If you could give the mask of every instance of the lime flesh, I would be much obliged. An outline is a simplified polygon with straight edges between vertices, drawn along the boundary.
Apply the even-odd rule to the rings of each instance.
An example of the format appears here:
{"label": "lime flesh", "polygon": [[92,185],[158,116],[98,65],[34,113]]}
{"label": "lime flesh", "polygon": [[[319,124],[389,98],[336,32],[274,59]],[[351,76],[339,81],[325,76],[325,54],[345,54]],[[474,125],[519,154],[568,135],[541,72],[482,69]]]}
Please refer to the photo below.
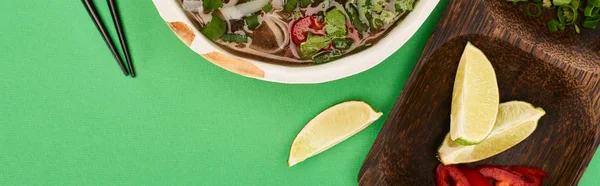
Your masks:
{"label": "lime flesh", "polygon": [[450,138],[448,134],[445,138],[444,141],[438,150],[438,157],[442,163],[447,165],[473,162],[485,159],[498,154],[516,145],[531,135],[536,128],[539,120],[546,112],[540,108],[536,108],[532,105],[528,103],[519,101],[512,101],[500,104],[497,119],[493,129],[488,138],[478,144],[469,146],[464,146],[454,142]]}
{"label": "lime flesh", "polygon": [[359,101],[350,101],[341,103],[329,108],[322,112],[313,119],[301,130],[292,143],[288,165],[292,166],[326,150],[352,136],[367,127],[380,117],[383,113],[374,111],[367,103]]}
{"label": "lime flesh", "polygon": [[451,115],[450,137],[454,142],[464,145],[471,145],[479,143],[487,138],[493,127],[497,115],[499,100],[499,92],[495,72],[490,62],[486,57],[484,53],[469,42],[466,46],[460,60],[455,79],[452,98]]}

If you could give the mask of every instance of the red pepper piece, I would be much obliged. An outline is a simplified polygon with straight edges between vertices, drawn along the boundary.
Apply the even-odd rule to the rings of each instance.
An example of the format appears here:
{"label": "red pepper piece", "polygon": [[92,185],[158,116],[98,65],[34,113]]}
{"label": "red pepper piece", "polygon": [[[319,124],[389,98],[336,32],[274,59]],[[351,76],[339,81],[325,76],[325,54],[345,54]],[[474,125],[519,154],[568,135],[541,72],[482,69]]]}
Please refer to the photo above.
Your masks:
{"label": "red pepper piece", "polygon": [[307,32],[311,31],[311,30],[315,31],[315,32],[323,29],[325,25],[325,24],[318,21],[318,16],[316,15],[311,15],[313,16],[309,16],[298,19],[297,21],[293,23],[291,30],[291,36],[294,43],[299,45],[307,39]]}
{"label": "red pepper piece", "polygon": [[515,171],[525,175],[529,175],[534,176],[540,178],[545,178],[549,175],[546,172],[540,169],[532,167],[522,166],[511,166],[510,168]]}
{"label": "red pepper piece", "polygon": [[481,165],[483,166],[477,166],[476,168],[481,174],[487,178],[490,178],[496,181],[496,186],[529,186],[529,184],[520,177],[508,171],[498,167],[486,165]]}
{"label": "red pepper piece", "polygon": [[520,177],[530,184],[532,186],[541,186],[542,182],[542,179],[548,176],[544,171],[536,168],[523,166],[502,166],[504,167],[499,167],[512,173]]}
{"label": "red pepper piece", "polygon": [[467,178],[471,185],[476,186],[492,186],[492,185],[488,180],[488,179],[481,174],[481,173],[474,169],[470,167],[466,166],[460,166],[459,169],[465,176]]}
{"label": "red pepper piece", "polygon": [[450,181],[449,179],[453,179],[452,180],[455,184],[453,185],[458,186],[471,186],[471,185],[465,176],[457,167],[452,165],[446,166],[442,164],[441,164],[437,167],[436,172],[436,181],[438,186],[451,186]]}

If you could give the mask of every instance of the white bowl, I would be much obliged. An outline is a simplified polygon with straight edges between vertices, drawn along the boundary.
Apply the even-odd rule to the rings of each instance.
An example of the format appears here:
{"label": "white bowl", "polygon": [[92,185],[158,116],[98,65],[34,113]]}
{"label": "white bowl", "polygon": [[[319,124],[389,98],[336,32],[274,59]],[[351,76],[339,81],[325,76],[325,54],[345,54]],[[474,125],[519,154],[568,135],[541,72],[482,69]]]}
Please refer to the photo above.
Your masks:
{"label": "white bowl", "polygon": [[440,0],[420,0],[417,4],[412,12],[408,14],[402,22],[390,31],[390,33],[376,44],[354,55],[346,56],[340,59],[327,63],[318,65],[297,67],[293,66],[287,66],[267,63],[233,55],[215,45],[202,35],[197,28],[194,27],[190,19],[186,15],[184,11],[176,0],[152,0],[161,16],[181,40],[193,50],[211,62],[229,71],[245,76],[272,82],[295,84],[304,84],[328,82],[350,76],[367,70],[382,62],[408,41],[423,23],[438,3]]}

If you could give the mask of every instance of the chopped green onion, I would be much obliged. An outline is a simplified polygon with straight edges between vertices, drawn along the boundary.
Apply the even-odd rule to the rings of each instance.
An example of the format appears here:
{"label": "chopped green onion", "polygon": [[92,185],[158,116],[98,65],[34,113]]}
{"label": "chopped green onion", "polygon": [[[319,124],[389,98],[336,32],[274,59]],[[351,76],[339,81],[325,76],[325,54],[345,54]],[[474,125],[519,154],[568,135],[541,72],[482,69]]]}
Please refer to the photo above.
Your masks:
{"label": "chopped green onion", "polygon": [[584,16],[590,17],[591,15],[592,17],[592,13],[595,7],[591,4],[587,4],[589,5],[585,8],[584,12]]}
{"label": "chopped green onion", "polygon": [[557,26],[560,31],[564,31],[566,28],[567,27],[563,24],[558,24]]}
{"label": "chopped green onion", "polygon": [[558,31],[558,25],[560,24],[559,21],[558,21],[555,19],[548,21],[547,26],[548,24],[548,28],[550,32],[554,32]]}
{"label": "chopped green onion", "polygon": [[227,33],[229,34],[224,34],[222,38],[221,39],[222,41],[227,42],[244,43],[246,43],[251,42],[251,38],[249,36],[236,34],[231,34]]}
{"label": "chopped green onion", "polygon": [[259,27],[257,26],[260,26],[260,23],[258,19],[258,15],[257,14],[249,16],[248,16],[244,18],[245,21],[248,28],[248,29],[253,30]]}
{"label": "chopped green onion", "polygon": [[375,31],[379,30],[383,27],[384,23],[381,19],[371,19],[371,26],[370,26],[372,31]]}
{"label": "chopped green onion", "polygon": [[213,14],[212,17],[211,21],[203,27],[200,31],[202,33],[208,38],[212,40],[216,40],[220,38],[226,31],[227,30],[227,26],[225,22],[220,18],[217,15]]}
{"label": "chopped green onion", "polygon": [[298,4],[298,1],[300,0],[287,0],[286,5],[285,3],[284,9],[286,12],[291,13],[295,10]]}
{"label": "chopped green onion", "polygon": [[571,6],[562,6],[558,8],[557,13],[558,18],[560,23],[567,25],[570,25],[575,24],[577,18],[578,12],[579,11],[575,8]]}
{"label": "chopped green onion", "polygon": [[586,17],[583,22],[582,25],[584,28],[595,29],[600,21],[600,14],[598,14],[592,17]]}
{"label": "chopped green onion", "polygon": [[223,4],[222,0],[204,0],[203,2],[203,6],[202,6],[205,12],[209,12],[215,10],[216,10],[223,7]]}
{"label": "chopped green onion", "polygon": [[269,3],[267,4],[261,9],[265,12],[270,12],[272,9],[273,8],[271,4]]}
{"label": "chopped green onion", "polygon": [[575,24],[574,25],[576,33],[580,33],[580,31],[579,27]]}
{"label": "chopped green onion", "polygon": [[599,14],[600,10],[600,7],[593,6],[592,4],[588,4],[588,5],[584,10],[584,16],[589,17],[595,16],[595,15]]}
{"label": "chopped green onion", "polygon": [[572,0],[553,0],[553,4],[556,6],[562,6],[570,4]]}
{"label": "chopped green onion", "polygon": [[582,24],[583,27],[585,28],[592,29],[596,29],[597,25],[598,25],[598,21],[592,21],[584,20]]}
{"label": "chopped green onion", "polygon": [[[526,8],[526,12],[528,16],[539,17],[542,13],[542,11],[540,5],[537,3],[531,3],[527,4]],[[535,13],[532,13],[531,10],[531,6],[534,6],[535,10]]]}
{"label": "chopped green onion", "polygon": [[299,3],[300,7],[305,8],[312,3],[312,0],[299,0]]}

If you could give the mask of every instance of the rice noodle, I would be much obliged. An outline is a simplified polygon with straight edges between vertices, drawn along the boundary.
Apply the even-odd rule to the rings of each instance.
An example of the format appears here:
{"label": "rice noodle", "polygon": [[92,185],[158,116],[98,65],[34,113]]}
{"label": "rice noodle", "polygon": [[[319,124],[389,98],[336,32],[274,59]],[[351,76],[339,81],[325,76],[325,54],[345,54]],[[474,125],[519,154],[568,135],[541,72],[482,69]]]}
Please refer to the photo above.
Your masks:
{"label": "rice noodle", "polygon": [[234,6],[221,8],[220,11],[225,19],[229,20],[234,19],[240,19],[244,16],[246,16],[259,11],[267,4],[271,2],[271,0],[256,0],[252,1],[240,4]]}
{"label": "rice noodle", "polygon": [[235,6],[238,2],[240,0],[229,0],[229,2],[222,7],[230,7]]}
{"label": "rice noodle", "polygon": [[283,9],[285,4],[284,0],[272,0],[271,4],[273,8],[279,10]]}

